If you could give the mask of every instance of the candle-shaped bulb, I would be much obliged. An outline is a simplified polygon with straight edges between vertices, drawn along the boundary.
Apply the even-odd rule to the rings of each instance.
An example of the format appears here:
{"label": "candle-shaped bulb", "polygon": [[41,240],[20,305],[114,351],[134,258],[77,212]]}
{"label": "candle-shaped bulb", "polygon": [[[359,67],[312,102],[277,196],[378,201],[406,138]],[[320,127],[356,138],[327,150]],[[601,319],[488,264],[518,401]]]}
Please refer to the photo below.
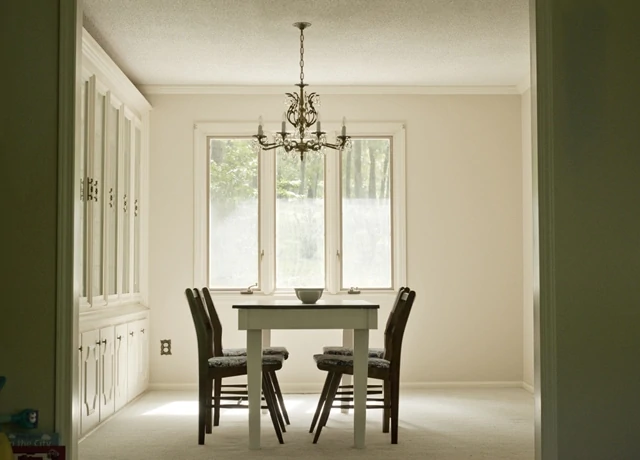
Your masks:
{"label": "candle-shaped bulb", "polygon": [[258,123],[258,135],[261,136],[263,135],[263,117],[261,116],[259,116]]}
{"label": "candle-shaped bulb", "polygon": [[319,132],[317,133],[321,132],[321,117],[319,112],[317,115],[316,131]]}
{"label": "candle-shaped bulb", "polygon": [[342,136],[346,136],[346,117],[343,117],[342,122],[342,129],[341,134]]}
{"label": "candle-shaped bulb", "polygon": [[286,132],[286,112],[283,112],[281,126],[281,132]]}

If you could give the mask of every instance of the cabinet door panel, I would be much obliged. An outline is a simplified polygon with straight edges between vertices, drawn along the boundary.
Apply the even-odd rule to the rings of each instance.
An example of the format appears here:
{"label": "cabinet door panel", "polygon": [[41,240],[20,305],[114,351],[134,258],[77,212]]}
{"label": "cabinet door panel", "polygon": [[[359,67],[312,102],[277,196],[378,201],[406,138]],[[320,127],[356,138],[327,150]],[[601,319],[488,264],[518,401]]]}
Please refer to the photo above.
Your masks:
{"label": "cabinet door panel", "polygon": [[128,342],[127,346],[128,350],[128,354],[127,361],[128,359],[127,400],[130,401],[138,395],[138,371],[139,363],[138,365],[139,355],[138,351],[139,349],[139,329],[137,326],[137,322],[128,323]]}
{"label": "cabinet door panel", "polygon": [[100,419],[104,420],[115,412],[115,391],[114,370],[115,358],[114,335],[114,327],[110,326],[105,328],[100,329],[100,372],[101,376],[100,395]]}
{"label": "cabinet door panel", "polygon": [[149,377],[149,319],[139,320],[140,336],[138,346],[139,353],[138,372],[138,394],[144,392],[147,388]]}
{"label": "cabinet door panel", "polygon": [[115,410],[117,411],[127,403],[127,384],[128,350],[128,331],[127,324],[121,324],[115,327],[115,363],[114,367],[115,399]]}
{"label": "cabinet door panel", "polygon": [[99,397],[100,393],[100,364],[99,341],[99,330],[92,330],[81,334],[82,360],[82,398],[81,407],[82,433],[85,434],[99,423],[100,417]]}

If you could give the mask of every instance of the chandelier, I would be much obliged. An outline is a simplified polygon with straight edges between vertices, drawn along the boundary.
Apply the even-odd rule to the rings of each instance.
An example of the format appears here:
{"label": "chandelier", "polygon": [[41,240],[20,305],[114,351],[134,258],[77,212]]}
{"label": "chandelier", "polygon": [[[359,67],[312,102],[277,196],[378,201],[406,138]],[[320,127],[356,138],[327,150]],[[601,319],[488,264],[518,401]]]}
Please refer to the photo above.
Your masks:
{"label": "chandelier", "polygon": [[[259,118],[257,135],[253,135],[262,150],[270,150],[282,148],[287,152],[294,152],[299,153],[302,162],[306,152],[324,152],[325,147],[336,150],[342,150],[350,145],[350,137],[346,135],[346,121],[344,117],[342,123],[341,134],[336,136],[335,142],[331,143],[327,141],[326,133],[322,130],[320,115],[316,108],[320,103],[319,96],[316,92],[307,93],[304,88],[309,85],[304,83],[304,29],[312,25],[307,22],[297,22],[292,25],[300,30],[300,83],[296,84],[299,88],[297,92],[286,93],[286,109],[282,116],[281,131],[273,133],[272,141],[269,141],[263,130],[262,116]],[[290,133],[286,129],[287,120],[293,127],[294,131]],[[315,131],[309,130],[315,123]]]}

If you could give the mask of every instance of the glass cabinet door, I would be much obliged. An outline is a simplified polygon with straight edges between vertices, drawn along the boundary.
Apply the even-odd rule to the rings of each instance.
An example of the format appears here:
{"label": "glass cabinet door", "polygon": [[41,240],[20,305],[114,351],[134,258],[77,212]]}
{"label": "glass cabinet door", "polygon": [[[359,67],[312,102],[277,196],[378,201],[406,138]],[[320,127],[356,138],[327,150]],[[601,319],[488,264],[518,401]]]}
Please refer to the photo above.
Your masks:
{"label": "glass cabinet door", "polygon": [[135,127],[134,158],[134,213],[133,220],[134,220],[133,229],[133,293],[140,293],[140,207],[141,205],[140,200],[141,186],[140,188],[141,165],[141,129],[137,126]]}
{"label": "glass cabinet door", "polygon": [[124,125],[124,136],[122,162],[122,183],[120,188],[122,195],[122,244],[123,248],[122,255],[122,272],[121,270],[122,293],[127,294],[131,292],[130,285],[130,272],[131,220],[131,155],[132,133],[132,122],[129,118],[125,118]]}
{"label": "glass cabinet door", "polygon": [[119,121],[119,108],[110,103],[108,107],[107,118],[107,145],[105,189],[106,222],[106,279],[107,287],[106,292],[108,296],[117,295],[117,285],[118,281],[117,277],[118,269],[117,263],[118,255],[118,240],[117,236],[118,228],[118,212],[117,199],[118,181]]}
{"label": "glass cabinet door", "polygon": [[87,218],[87,200],[88,194],[87,179],[87,159],[89,152],[89,143],[88,128],[89,124],[88,109],[89,82],[85,80],[81,84],[80,131],[80,146],[81,150],[78,154],[78,176],[80,183],[80,197],[81,203],[78,209],[78,218],[81,223],[78,242],[75,249],[78,251],[78,260],[81,261],[81,273],[78,275],[80,298],[86,301],[87,295],[88,252],[86,246],[88,240],[87,235],[88,231]]}
{"label": "glass cabinet door", "polygon": [[106,123],[105,111],[106,107],[106,95],[98,93],[96,97],[94,135],[94,152],[91,167],[91,174],[88,181],[90,193],[89,197],[92,203],[91,218],[91,263],[92,267],[91,280],[91,295],[95,301],[97,297],[103,296],[103,262],[104,258],[103,249],[104,178],[105,139]]}

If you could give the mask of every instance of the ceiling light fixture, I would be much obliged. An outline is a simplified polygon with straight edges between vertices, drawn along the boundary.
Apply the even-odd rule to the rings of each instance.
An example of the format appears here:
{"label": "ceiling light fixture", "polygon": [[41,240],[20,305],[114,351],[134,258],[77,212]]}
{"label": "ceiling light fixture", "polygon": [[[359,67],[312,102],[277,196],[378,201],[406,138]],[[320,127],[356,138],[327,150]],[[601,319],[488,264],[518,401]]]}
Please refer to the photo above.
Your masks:
{"label": "ceiling light fixture", "polygon": [[[321,125],[320,114],[315,108],[320,105],[319,95],[315,92],[307,93],[304,88],[309,85],[304,83],[304,29],[312,25],[307,22],[297,22],[292,25],[300,30],[300,83],[295,85],[299,87],[299,91],[291,93],[286,93],[286,110],[282,115],[281,131],[274,133],[270,142],[264,133],[262,117],[259,118],[258,133],[254,136],[262,150],[273,150],[281,147],[287,152],[293,151],[300,154],[300,160],[304,160],[305,152],[324,152],[325,148],[337,150],[342,150],[350,145],[350,137],[346,135],[346,121],[343,117],[341,134],[336,136],[335,143],[329,143]],[[294,130],[291,134],[285,130],[287,120],[293,126]],[[308,130],[315,124],[315,131]]]}

